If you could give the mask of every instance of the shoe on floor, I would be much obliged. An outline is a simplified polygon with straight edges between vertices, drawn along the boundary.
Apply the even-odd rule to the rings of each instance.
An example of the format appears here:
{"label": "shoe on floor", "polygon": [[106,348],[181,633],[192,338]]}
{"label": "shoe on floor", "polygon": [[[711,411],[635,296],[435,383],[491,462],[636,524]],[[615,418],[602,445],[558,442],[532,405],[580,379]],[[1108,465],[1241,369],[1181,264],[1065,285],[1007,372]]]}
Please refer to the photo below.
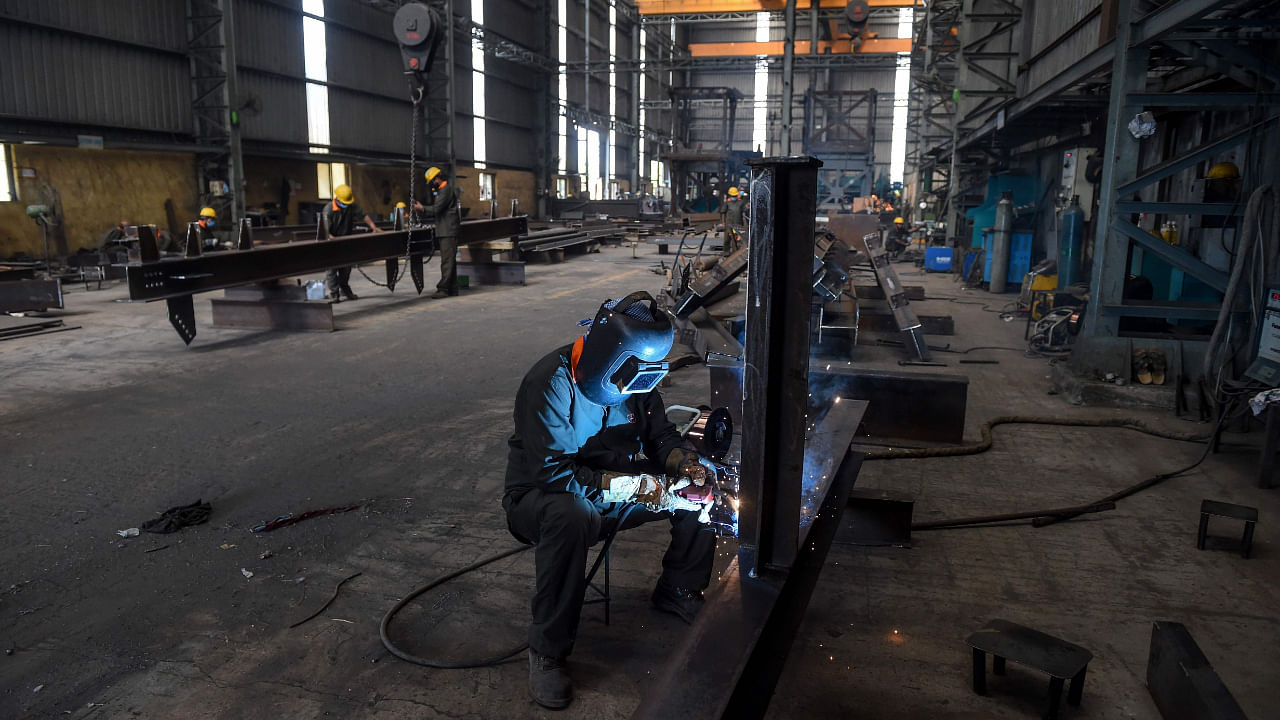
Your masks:
{"label": "shoe on floor", "polygon": [[552,709],[562,709],[568,706],[572,699],[572,683],[563,660],[540,655],[531,649],[528,651],[529,663],[529,682],[531,697],[541,706]]}
{"label": "shoe on floor", "polygon": [[342,302],[342,299],[340,293],[334,292],[327,296],[334,304]]}
{"label": "shoe on floor", "polygon": [[357,295],[349,288],[343,288],[341,291],[342,296],[347,300],[354,301],[359,299]]}
{"label": "shoe on floor", "polygon": [[651,598],[655,608],[676,615],[691,625],[704,604],[703,592],[670,586],[660,581],[656,587]]}
{"label": "shoe on floor", "polygon": [[1151,360],[1146,349],[1140,348],[1133,351],[1133,370],[1135,378],[1143,385],[1148,385],[1152,384],[1152,365]]}
{"label": "shoe on floor", "polygon": [[430,296],[433,299],[440,299],[452,296],[453,294],[443,290],[438,290]]}

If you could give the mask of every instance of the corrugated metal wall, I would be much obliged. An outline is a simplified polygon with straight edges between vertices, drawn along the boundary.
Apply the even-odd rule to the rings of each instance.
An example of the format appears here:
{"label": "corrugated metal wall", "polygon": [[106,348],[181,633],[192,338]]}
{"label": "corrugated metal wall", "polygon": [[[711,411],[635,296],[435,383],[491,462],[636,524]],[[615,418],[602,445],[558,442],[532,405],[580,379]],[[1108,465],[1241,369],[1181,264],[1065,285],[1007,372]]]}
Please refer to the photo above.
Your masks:
{"label": "corrugated metal wall", "polygon": [[[1028,57],[1035,57],[1055,42],[1068,30],[1089,14],[1101,7],[1101,0],[1054,0],[1047,2],[1043,1],[1037,2],[1031,1],[1031,34]],[[1083,25],[1069,37],[1046,53],[1028,68],[1024,93],[1036,88],[1048,81],[1099,46],[1100,42],[1101,20],[1099,15]]]}
{"label": "corrugated metal wall", "polygon": [[0,0],[0,115],[28,120],[173,133],[191,132],[189,65],[185,53],[185,11],[182,4],[166,0],[121,0],[109,3],[92,0]]}

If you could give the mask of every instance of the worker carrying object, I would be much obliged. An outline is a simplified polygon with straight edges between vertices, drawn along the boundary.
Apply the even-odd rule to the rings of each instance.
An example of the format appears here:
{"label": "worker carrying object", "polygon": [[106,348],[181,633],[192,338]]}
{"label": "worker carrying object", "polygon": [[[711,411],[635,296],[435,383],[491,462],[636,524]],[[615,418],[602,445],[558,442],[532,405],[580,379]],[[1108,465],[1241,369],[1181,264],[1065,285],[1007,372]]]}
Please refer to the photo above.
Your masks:
{"label": "worker carrying object", "polygon": [[[614,531],[661,519],[670,519],[672,541],[662,560],[663,571],[651,598],[655,606],[691,623],[703,604],[702,591],[709,583],[716,544],[715,530],[699,521],[699,510],[710,498],[715,475],[667,419],[657,385],[668,369],[664,360],[673,344],[673,324],[648,293],[639,292],[602,304],[584,337],[541,358],[523,379],[516,398],[503,501],[510,532],[522,542],[535,544],[536,583],[529,634],[530,691],[537,703],[553,709],[568,706],[573,690],[564,662],[574,647],[586,585],[584,571],[588,548]],[[669,508],[669,512],[653,511],[652,507]]]}
{"label": "worker carrying object", "polygon": [[[381,232],[369,215],[355,203],[352,189],[345,183],[334,188],[333,197],[323,212],[324,225],[328,239],[354,234],[357,224],[361,222],[372,232],[377,233]],[[335,303],[344,300],[355,300],[359,297],[353,292],[349,284],[351,266],[330,269],[326,272],[325,283],[328,296]]]}
{"label": "worker carrying object", "polygon": [[426,206],[415,201],[414,210],[425,215],[426,221],[434,224],[434,233],[440,258],[441,276],[436,292],[430,297],[439,299],[459,294],[456,269],[457,239],[461,220],[460,191],[445,178],[440,168],[434,166],[427,169],[424,174],[431,197],[430,205]]}

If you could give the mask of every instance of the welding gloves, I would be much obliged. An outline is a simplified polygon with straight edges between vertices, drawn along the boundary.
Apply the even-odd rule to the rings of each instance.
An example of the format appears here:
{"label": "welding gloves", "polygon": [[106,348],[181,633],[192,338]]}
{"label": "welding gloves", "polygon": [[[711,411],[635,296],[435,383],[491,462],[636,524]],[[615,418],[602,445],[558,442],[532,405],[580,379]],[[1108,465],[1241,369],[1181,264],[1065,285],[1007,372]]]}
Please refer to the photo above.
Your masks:
{"label": "welding gloves", "polygon": [[[710,483],[698,488],[687,478],[681,478],[673,483],[666,477],[647,474],[628,475],[606,472],[601,477],[602,501],[607,502],[635,502],[656,511],[690,510],[703,514],[713,501]],[[686,497],[690,493],[694,497]]]}
{"label": "welding gloves", "polygon": [[688,478],[694,486],[701,487],[707,486],[709,491],[708,482],[714,483],[717,477],[717,471],[714,464],[691,451],[680,448],[671,450],[666,462],[666,471],[669,476],[679,478]]}

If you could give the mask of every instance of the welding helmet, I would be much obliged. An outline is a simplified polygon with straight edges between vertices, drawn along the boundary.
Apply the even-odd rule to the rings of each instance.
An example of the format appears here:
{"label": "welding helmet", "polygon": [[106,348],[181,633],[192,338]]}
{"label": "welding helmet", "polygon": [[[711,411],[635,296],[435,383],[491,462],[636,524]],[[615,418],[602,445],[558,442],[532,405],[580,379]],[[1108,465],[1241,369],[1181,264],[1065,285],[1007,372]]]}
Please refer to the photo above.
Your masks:
{"label": "welding helmet", "polygon": [[647,292],[640,291],[602,304],[582,342],[581,351],[574,365],[574,380],[586,398],[597,405],[610,406],[622,404],[627,395],[652,391],[669,370],[665,359],[673,345],[673,331],[670,319]]}

